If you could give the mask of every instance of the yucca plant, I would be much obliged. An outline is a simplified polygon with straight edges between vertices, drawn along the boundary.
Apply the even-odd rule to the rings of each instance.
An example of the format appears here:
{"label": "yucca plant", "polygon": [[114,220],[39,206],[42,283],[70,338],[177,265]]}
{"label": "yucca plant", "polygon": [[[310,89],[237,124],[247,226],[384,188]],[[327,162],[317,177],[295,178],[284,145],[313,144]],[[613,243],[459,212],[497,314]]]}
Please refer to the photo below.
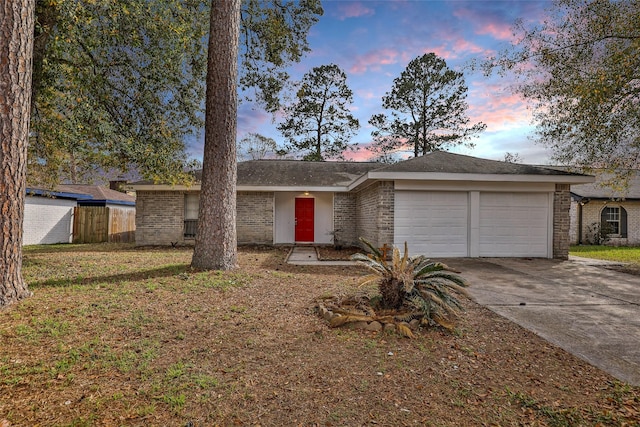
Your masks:
{"label": "yucca plant", "polygon": [[380,250],[365,239],[361,238],[362,243],[372,252],[366,255],[361,253],[353,255],[352,259],[358,262],[372,272],[361,279],[361,286],[373,283],[377,283],[381,298],[380,308],[388,310],[405,311],[418,314],[428,321],[434,321],[446,327],[452,326],[449,319],[458,316],[463,307],[455,294],[467,295],[465,288],[468,284],[464,279],[443,263],[434,262],[421,255],[409,257],[406,241],[402,257],[398,248],[394,246],[392,258],[389,262]]}

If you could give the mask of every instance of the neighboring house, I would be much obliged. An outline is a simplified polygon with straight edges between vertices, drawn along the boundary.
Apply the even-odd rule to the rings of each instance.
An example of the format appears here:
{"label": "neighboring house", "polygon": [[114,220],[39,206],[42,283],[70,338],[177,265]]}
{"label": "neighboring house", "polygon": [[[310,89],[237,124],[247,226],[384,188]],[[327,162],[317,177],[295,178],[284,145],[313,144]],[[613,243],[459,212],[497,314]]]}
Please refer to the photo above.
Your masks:
{"label": "neighboring house", "polygon": [[[360,235],[378,246],[409,244],[410,253],[438,257],[568,257],[570,184],[593,182],[593,177],[547,168],[487,160],[444,152],[436,152],[394,164],[343,162],[307,162],[288,160],[258,160],[238,163],[236,226],[239,244],[329,244],[335,241],[341,244],[357,244]],[[142,181],[130,185],[137,193],[136,242],[140,245],[167,245],[171,243],[189,243],[195,234],[198,212],[199,182],[190,187],[153,184]]]}
{"label": "neighboring house", "polygon": [[126,193],[101,186],[81,184],[67,184],[63,185],[58,185],[55,190],[59,191],[73,193],[78,193],[89,197],[78,198],[78,206],[90,206],[111,207],[126,210],[135,210],[135,197]]}
{"label": "neighboring house", "polygon": [[23,245],[66,243],[72,242],[73,222],[73,212],[77,204],[78,199],[90,197],[83,194],[45,190],[32,188],[27,188],[25,200],[25,206],[23,224]]}
{"label": "neighboring house", "polygon": [[588,244],[597,243],[599,230],[602,230],[601,237],[606,237],[606,244],[619,246],[634,245],[640,245],[640,171],[633,171],[625,188],[615,189],[605,183],[611,179],[610,174],[602,173],[596,174],[596,179],[594,183],[571,185],[571,219],[570,240],[571,244]]}
{"label": "neighboring house", "polygon": [[88,185],[61,185],[52,190],[33,188],[27,188],[26,192],[23,228],[23,245],[66,243],[72,243],[74,235],[74,216],[75,208],[79,206],[100,206],[118,210],[131,211],[131,215],[135,215],[135,198],[130,195],[98,186]]}

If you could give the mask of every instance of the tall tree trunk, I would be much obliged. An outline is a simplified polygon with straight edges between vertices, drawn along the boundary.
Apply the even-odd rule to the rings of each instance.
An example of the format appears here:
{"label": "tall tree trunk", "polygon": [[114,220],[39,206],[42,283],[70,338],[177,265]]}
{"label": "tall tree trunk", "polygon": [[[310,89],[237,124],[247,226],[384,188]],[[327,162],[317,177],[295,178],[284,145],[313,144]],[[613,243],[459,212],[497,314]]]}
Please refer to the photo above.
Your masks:
{"label": "tall tree trunk", "polygon": [[193,267],[201,269],[233,269],[237,263],[236,208],[236,188],[237,170],[236,159],[238,48],[241,0],[213,0],[211,8],[207,79],[205,130],[205,140],[198,226],[192,263]]}
{"label": "tall tree trunk", "polygon": [[1,141],[0,162],[0,307],[10,304],[31,295],[22,276],[22,245],[25,190],[26,190],[26,162],[30,114],[34,17],[34,0],[13,0],[0,3],[0,137]]}

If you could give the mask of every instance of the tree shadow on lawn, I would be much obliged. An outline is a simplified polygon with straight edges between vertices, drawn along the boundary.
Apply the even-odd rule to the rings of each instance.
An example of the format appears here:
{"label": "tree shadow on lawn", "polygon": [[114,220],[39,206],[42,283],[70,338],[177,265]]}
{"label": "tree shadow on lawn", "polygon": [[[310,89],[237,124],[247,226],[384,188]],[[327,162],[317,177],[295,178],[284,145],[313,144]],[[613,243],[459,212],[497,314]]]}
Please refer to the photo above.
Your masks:
{"label": "tree shadow on lawn", "polygon": [[59,244],[35,245],[28,245],[23,247],[24,254],[51,254],[60,253],[83,252],[164,252],[169,250],[182,252],[189,251],[193,251],[193,245],[181,245],[174,247],[168,245],[162,246],[155,245],[145,246],[138,246],[134,243],[88,243],[78,244],[63,243]]}
{"label": "tree shadow on lawn", "polygon": [[[243,258],[239,269],[229,271],[229,273],[236,273],[253,269],[247,263],[255,262],[255,264],[266,270],[278,271],[287,274],[295,274],[334,275],[343,273],[347,275],[357,275],[363,271],[362,267],[356,266],[339,266],[293,265],[285,262],[291,247],[275,247],[239,246],[238,251],[239,257]],[[137,281],[172,277],[184,274],[191,274],[200,272],[190,267],[189,263],[174,264],[143,270],[135,270],[124,273],[100,275],[74,273],[66,277],[55,277],[42,280],[34,280],[27,282],[30,288],[86,286],[104,283],[132,282]],[[40,248],[30,253],[82,252],[100,252],[101,244],[90,245],[54,245],[50,247]],[[163,247],[135,248],[130,250],[140,251],[154,250],[166,252],[172,250],[182,251],[187,250],[193,250],[193,248],[171,248]],[[41,265],[45,265],[49,261],[42,261],[38,259],[24,258],[23,263],[23,268]],[[108,245],[114,247],[118,245]]]}
{"label": "tree shadow on lawn", "polygon": [[31,245],[23,246],[23,253],[28,254],[50,254],[76,252],[96,252],[131,251],[137,249],[133,243],[91,243],[81,244],[61,243],[59,244]]}
{"label": "tree shadow on lawn", "polygon": [[29,282],[28,285],[31,288],[56,287],[83,286],[101,283],[110,283],[127,282],[163,278],[176,276],[182,274],[193,273],[194,271],[189,264],[176,264],[145,270],[137,270],[133,272],[109,275],[97,276],[84,276],[80,275],[76,277],[56,278]]}

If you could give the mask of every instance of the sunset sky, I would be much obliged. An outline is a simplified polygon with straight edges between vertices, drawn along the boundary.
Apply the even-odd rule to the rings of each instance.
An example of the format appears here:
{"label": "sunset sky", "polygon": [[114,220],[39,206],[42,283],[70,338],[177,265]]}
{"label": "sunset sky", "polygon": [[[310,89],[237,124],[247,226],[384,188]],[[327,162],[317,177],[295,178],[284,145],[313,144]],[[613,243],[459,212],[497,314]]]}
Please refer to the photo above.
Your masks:
{"label": "sunset sky", "polygon": [[[550,3],[546,1],[441,1],[392,0],[374,1],[340,1],[323,0],[325,14],[312,29],[308,39],[312,50],[302,62],[294,66],[290,71],[293,80],[298,80],[313,67],[333,63],[337,64],[347,75],[347,83],[354,93],[354,100],[350,111],[360,120],[361,129],[350,143],[358,143],[360,150],[346,156],[352,160],[365,160],[372,156],[366,149],[371,140],[371,128],[367,122],[373,114],[384,112],[381,105],[381,97],[391,89],[392,82],[406,67],[409,61],[425,53],[433,52],[445,59],[449,67],[458,70],[474,59],[482,59],[507,47],[513,39],[512,26],[517,19],[535,23],[540,21]],[[463,70],[469,90],[467,98],[471,123],[481,121],[487,124],[487,130],[475,140],[476,148],[458,148],[456,152],[490,159],[503,160],[505,152],[518,153],[525,163],[547,164],[549,155],[544,147],[532,141],[531,113],[524,102],[510,90],[511,79],[495,76],[488,78],[478,71]],[[250,104],[244,103],[239,106],[238,137],[242,138],[246,133],[253,132],[274,138],[280,144],[285,143],[272,122],[272,116]],[[201,157],[202,141],[192,145],[193,156]]]}

